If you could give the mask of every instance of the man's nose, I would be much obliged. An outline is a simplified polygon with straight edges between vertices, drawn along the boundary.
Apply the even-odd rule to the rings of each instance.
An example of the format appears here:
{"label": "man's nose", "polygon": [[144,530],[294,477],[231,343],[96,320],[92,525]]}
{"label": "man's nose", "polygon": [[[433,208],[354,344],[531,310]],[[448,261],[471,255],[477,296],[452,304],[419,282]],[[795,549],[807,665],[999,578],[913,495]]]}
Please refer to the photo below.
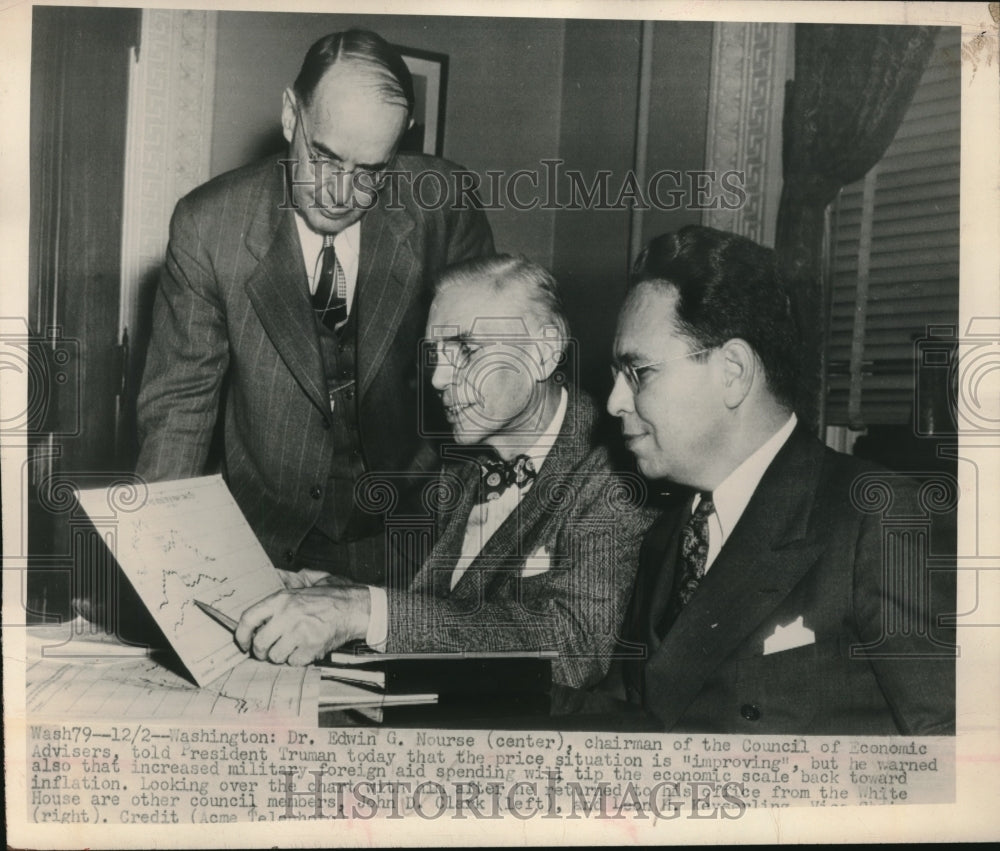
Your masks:
{"label": "man's nose", "polygon": [[634,395],[622,373],[617,372],[607,401],[607,410],[612,416],[621,417],[634,411]]}
{"label": "man's nose", "polygon": [[354,196],[353,181],[353,175],[327,167],[322,176],[322,180],[326,196],[325,202],[335,207],[350,206]]}
{"label": "man's nose", "polygon": [[431,381],[433,387],[438,391],[442,391],[447,387],[453,383],[454,373],[454,366],[444,357],[439,355],[432,372]]}

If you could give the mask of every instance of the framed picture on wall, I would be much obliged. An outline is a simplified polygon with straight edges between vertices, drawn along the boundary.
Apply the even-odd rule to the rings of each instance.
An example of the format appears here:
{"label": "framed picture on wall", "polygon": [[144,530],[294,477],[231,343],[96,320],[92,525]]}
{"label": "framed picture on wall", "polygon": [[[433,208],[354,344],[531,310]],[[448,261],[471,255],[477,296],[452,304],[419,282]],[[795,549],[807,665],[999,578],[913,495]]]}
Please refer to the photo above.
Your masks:
{"label": "framed picture on wall", "polygon": [[400,150],[442,156],[443,150],[448,63],[448,55],[396,45],[413,77],[415,100],[412,126],[403,137]]}

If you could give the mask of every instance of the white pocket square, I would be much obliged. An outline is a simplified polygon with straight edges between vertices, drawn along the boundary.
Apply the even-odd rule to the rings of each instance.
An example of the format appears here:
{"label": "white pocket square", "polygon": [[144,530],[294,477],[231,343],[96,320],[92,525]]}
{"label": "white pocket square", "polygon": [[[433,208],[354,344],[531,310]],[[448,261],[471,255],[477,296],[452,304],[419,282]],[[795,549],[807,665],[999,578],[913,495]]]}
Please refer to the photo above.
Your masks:
{"label": "white pocket square", "polygon": [[777,626],[773,634],[764,641],[763,655],[766,655],[815,643],[815,633],[804,624],[802,615],[786,626]]}
{"label": "white pocket square", "polygon": [[551,568],[551,554],[547,547],[543,545],[526,558],[521,574],[522,578],[532,577],[546,573]]}

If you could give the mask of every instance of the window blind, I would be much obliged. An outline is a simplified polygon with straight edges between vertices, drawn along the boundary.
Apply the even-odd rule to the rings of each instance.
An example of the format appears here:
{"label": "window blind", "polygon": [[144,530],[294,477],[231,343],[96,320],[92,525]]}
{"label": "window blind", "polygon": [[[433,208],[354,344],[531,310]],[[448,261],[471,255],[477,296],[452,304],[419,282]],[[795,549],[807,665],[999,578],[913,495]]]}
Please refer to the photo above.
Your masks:
{"label": "window blind", "polygon": [[903,424],[912,421],[914,397],[914,345],[937,326],[957,325],[959,282],[959,209],[961,70],[960,29],[952,27],[939,30],[934,52],[896,136],[881,160],[862,180],[843,188],[832,208],[829,264],[831,285],[830,320],[827,353],[827,424],[860,428],[870,425]]}

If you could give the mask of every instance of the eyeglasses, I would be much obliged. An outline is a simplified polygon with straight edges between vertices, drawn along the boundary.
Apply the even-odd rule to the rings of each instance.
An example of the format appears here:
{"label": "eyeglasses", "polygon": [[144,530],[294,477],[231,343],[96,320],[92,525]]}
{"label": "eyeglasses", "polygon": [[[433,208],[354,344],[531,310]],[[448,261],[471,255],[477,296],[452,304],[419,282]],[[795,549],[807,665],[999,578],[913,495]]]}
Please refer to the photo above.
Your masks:
{"label": "eyeglasses", "polygon": [[475,356],[490,344],[481,344],[458,340],[445,340],[436,342],[427,341],[427,364],[432,368],[439,366],[449,366],[457,370],[462,369],[468,365]]}
{"label": "eyeglasses", "polygon": [[631,363],[621,364],[612,364],[610,368],[613,382],[616,382],[619,376],[623,376],[633,395],[640,393],[642,382],[642,377],[646,371],[654,367],[663,365],[672,362],[685,359],[711,351],[713,346],[660,361],[637,365]]}
{"label": "eyeglasses", "polygon": [[309,155],[309,161],[318,169],[321,181],[350,176],[352,180],[352,189],[373,190],[381,188],[386,181],[392,162],[387,163],[384,167],[378,169],[358,168],[348,171],[344,170],[343,165],[340,161],[323,155],[316,151],[309,139],[310,135],[302,112],[296,98],[291,101],[296,117],[297,127],[301,132],[303,142]]}

